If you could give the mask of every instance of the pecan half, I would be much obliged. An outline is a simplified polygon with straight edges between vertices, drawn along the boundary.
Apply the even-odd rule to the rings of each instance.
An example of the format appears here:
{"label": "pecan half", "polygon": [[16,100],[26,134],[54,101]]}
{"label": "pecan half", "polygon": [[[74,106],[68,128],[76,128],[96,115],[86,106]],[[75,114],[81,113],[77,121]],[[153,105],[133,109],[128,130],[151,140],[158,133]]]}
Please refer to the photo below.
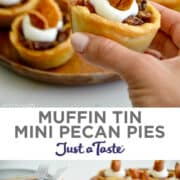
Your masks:
{"label": "pecan half", "polygon": [[180,178],[180,163],[176,163],[175,168],[175,172],[176,178]]}
{"label": "pecan half", "polygon": [[160,170],[161,172],[164,168],[165,161],[163,160],[157,160],[154,162],[154,166],[153,169],[159,172]]}
{"label": "pecan half", "polygon": [[149,175],[147,171],[144,171],[140,173],[140,180],[148,180],[149,179]]}
{"label": "pecan half", "polygon": [[128,172],[128,173],[131,177],[133,179],[140,179],[141,174],[142,172],[138,169],[132,169],[130,168]]}
{"label": "pecan half", "polygon": [[118,172],[121,168],[121,161],[117,160],[112,160],[111,164],[111,168],[114,172]]}
{"label": "pecan half", "polygon": [[123,10],[129,9],[133,2],[133,0],[109,0],[110,4],[114,7],[118,9]]}

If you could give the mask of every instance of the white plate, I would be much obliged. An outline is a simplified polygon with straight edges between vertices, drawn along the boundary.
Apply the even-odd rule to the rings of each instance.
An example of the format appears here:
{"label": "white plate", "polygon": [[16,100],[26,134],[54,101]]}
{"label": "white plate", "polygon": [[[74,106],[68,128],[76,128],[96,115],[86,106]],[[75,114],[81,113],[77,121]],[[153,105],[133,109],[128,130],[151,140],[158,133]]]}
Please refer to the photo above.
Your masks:
{"label": "white plate", "polygon": [[[35,170],[27,169],[0,169],[0,180],[12,179],[18,177],[26,177],[30,176],[28,177],[32,177],[34,176],[36,171]],[[47,176],[51,177],[53,176],[49,175]]]}
{"label": "white plate", "polygon": [[6,179],[18,177],[28,176],[32,176],[36,173],[35,172],[34,170],[24,169],[0,169],[0,180],[2,179]]}

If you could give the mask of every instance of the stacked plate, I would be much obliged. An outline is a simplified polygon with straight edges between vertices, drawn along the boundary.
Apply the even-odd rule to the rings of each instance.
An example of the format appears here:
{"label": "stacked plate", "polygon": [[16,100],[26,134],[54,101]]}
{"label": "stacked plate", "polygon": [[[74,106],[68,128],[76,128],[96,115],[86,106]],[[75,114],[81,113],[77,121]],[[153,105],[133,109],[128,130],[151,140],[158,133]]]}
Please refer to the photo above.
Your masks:
{"label": "stacked plate", "polygon": [[13,180],[18,179],[22,179],[24,177],[32,177],[35,173],[35,171],[34,170],[22,169],[0,169],[0,180],[4,180],[9,179]]}

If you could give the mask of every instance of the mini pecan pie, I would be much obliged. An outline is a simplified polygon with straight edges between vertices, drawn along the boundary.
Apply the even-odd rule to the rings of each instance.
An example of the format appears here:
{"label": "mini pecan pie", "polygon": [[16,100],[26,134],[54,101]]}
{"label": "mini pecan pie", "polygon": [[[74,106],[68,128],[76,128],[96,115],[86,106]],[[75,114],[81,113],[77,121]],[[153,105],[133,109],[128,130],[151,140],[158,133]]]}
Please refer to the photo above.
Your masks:
{"label": "mini pecan pie", "polygon": [[161,4],[166,6],[172,9],[174,9],[180,11],[180,0],[152,0],[154,1]]}
{"label": "mini pecan pie", "polygon": [[114,159],[111,163],[111,165],[110,169],[101,170],[95,177],[91,178],[91,180],[176,180],[180,179],[180,164],[178,163],[176,163],[175,168],[174,170],[167,170],[165,166],[165,161],[159,160],[156,161],[155,160],[153,169],[148,169],[138,168],[140,169],[130,168],[125,170],[122,168],[121,161],[115,160]]}
{"label": "mini pecan pie", "polygon": [[12,25],[12,30],[10,33],[10,39],[12,43],[19,53],[25,63],[35,68],[43,69],[47,69],[54,68],[58,66],[62,65],[68,61],[73,55],[73,51],[70,40],[71,30],[70,22],[65,18],[63,14],[59,9],[58,5],[54,1],[50,0],[44,0],[39,3],[36,11],[32,11],[15,19]]}
{"label": "mini pecan pie", "polygon": [[72,27],[74,32],[87,32],[106,37],[116,41],[125,46],[131,49],[142,52],[149,46],[157,32],[160,26],[160,14],[150,3],[145,0],[103,0],[99,1],[93,0],[72,0]]}
{"label": "mini pecan pie", "polygon": [[5,1],[1,2],[0,3],[0,27],[6,27],[10,26],[12,22],[17,16],[27,12],[35,8],[39,2],[39,0],[17,0],[17,3],[10,4],[8,0]]}

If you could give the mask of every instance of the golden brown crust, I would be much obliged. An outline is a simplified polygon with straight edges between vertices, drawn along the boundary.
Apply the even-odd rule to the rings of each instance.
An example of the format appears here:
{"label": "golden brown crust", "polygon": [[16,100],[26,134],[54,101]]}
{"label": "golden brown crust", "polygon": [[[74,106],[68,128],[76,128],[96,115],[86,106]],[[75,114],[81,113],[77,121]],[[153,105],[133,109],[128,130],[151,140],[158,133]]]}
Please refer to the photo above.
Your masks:
{"label": "golden brown crust", "polygon": [[[155,178],[148,175],[148,169],[127,169],[127,175],[124,177],[105,177],[104,175],[104,171],[106,170],[102,170],[94,177],[90,179],[93,180],[130,180],[129,176],[133,180],[168,180],[169,178],[169,177],[167,178],[162,178],[164,179],[159,178]],[[171,178],[173,175],[174,177],[174,172],[173,170],[169,170],[169,174]]]}
{"label": "golden brown crust", "polygon": [[105,175],[104,171],[105,173],[105,170],[101,170],[96,176],[91,179],[94,180],[125,180],[125,178],[117,177],[105,177],[104,173]]}
{"label": "golden brown crust", "polygon": [[147,5],[148,11],[152,12],[151,23],[146,23],[142,25],[137,26],[129,25],[125,23],[113,22],[106,19],[94,13],[90,13],[88,9],[86,7],[82,6],[73,6],[72,9],[72,27],[74,32],[87,32],[106,37],[116,41],[121,44],[131,49],[142,52],[147,49],[157,32],[160,26],[160,15],[158,11],[150,4],[148,2],[148,7]]}
{"label": "golden brown crust", "polygon": [[161,4],[173,9],[178,10],[180,11],[180,1],[178,0],[152,0],[154,1]]}
{"label": "golden brown crust", "polygon": [[12,30],[10,33],[10,39],[12,43],[19,53],[25,63],[35,68],[42,69],[48,69],[52,68],[57,67],[64,64],[72,57],[73,53],[73,49],[70,41],[70,37],[65,41],[62,43],[61,43],[53,48],[41,51],[42,50],[32,50],[25,47],[23,45],[20,41],[19,39],[20,37],[19,28],[21,23],[24,16],[19,16],[21,17],[16,18],[12,25]]}
{"label": "golden brown crust", "polygon": [[13,20],[18,16],[31,10],[36,8],[39,2],[39,0],[26,0],[28,1],[24,3],[17,6],[6,8],[0,8],[0,27],[5,27],[10,26]]}

